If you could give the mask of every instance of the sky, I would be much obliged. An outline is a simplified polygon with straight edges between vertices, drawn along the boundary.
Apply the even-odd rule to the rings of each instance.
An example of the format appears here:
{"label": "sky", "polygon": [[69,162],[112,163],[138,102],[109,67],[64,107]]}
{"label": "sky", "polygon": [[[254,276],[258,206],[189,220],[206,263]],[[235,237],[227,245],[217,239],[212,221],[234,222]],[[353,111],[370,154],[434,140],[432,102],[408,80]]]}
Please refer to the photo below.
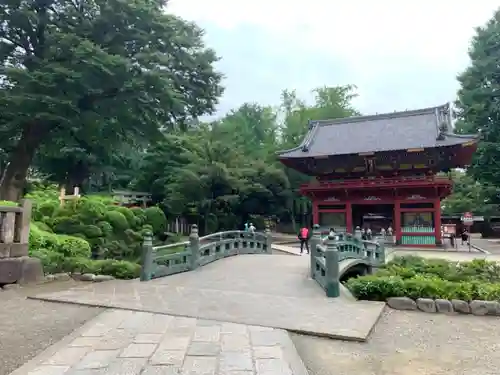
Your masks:
{"label": "sky", "polygon": [[205,41],[221,58],[216,67],[225,75],[223,84],[226,89],[218,107],[218,116],[246,102],[255,102],[265,105],[279,105],[281,90],[294,88],[302,99],[313,100],[311,90],[317,87],[350,84],[356,85],[359,96],[354,103],[363,114],[370,114],[428,107],[444,104],[454,100],[458,86],[456,76],[468,66],[467,52],[476,27],[485,24],[499,5],[498,0],[463,1],[431,0],[380,0],[376,1],[362,0],[287,0],[170,0],[168,11],[196,23],[206,31]]}

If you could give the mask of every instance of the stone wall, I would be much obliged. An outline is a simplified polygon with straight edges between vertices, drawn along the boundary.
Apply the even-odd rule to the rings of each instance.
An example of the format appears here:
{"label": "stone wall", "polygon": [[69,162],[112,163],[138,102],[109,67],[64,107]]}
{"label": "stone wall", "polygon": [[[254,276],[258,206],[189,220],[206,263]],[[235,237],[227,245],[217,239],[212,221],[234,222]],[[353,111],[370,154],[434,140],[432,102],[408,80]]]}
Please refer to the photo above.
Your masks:
{"label": "stone wall", "polygon": [[431,313],[458,314],[471,314],[481,316],[487,315],[500,316],[500,303],[496,301],[491,301],[475,300],[468,302],[468,301],[453,299],[454,300],[439,299],[421,298],[414,300],[407,297],[392,297],[387,300],[387,305],[392,308],[398,310],[419,311]]}

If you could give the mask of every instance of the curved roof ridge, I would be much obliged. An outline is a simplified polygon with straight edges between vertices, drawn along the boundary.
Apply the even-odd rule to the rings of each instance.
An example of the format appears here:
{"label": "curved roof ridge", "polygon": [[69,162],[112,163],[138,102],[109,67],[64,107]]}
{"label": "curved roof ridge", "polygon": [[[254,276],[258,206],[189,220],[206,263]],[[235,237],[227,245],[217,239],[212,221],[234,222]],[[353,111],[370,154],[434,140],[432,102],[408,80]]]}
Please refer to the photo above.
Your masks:
{"label": "curved roof ridge", "polygon": [[358,116],[326,120],[315,120],[314,123],[323,126],[361,122],[376,120],[397,118],[415,116],[426,114],[434,114],[436,109],[440,110],[441,109],[446,108],[447,104],[438,106],[421,109],[393,112],[378,114]]}
{"label": "curved roof ridge", "polygon": [[304,148],[309,148],[314,136],[317,131],[318,127],[316,123],[314,121],[310,121],[310,124],[309,129],[303,138],[300,144],[297,146],[293,148],[285,150],[276,151],[275,154],[279,155],[282,154],[295,151],[304,150]]}

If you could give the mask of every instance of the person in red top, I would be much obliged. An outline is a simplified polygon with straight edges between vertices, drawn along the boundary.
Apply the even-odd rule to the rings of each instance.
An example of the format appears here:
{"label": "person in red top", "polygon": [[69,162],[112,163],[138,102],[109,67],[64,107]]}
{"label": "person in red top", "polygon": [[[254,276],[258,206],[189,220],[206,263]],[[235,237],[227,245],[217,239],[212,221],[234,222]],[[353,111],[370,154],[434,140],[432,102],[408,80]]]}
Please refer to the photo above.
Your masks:
{"label": "person in red top", "polygon": [[302,227],[299,232],[299,236],[298,237],[300,241],[300,254],[303,254],[304,249],[304,245],[305,247],[308,255],[309,253],[309,246],[308,242],[309,238],[309,229],[306,227]]}

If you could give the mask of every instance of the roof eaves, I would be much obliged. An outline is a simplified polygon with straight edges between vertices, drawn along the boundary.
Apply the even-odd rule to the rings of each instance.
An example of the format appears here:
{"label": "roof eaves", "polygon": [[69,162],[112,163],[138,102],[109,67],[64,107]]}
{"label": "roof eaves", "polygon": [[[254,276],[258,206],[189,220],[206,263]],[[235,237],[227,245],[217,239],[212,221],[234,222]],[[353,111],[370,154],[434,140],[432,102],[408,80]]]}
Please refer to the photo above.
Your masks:
{"label": "roof eaves", "polygon": [[275,152],[279,156],[286,157],[285,153],[286,154],[296,151],[302,150],[304,153],[308,151],[311,143],[316,133],[318,128],[317,123],[317,121],[311,121],[310,119],[309,124],[309,129],[299,146],[289,149]]}

